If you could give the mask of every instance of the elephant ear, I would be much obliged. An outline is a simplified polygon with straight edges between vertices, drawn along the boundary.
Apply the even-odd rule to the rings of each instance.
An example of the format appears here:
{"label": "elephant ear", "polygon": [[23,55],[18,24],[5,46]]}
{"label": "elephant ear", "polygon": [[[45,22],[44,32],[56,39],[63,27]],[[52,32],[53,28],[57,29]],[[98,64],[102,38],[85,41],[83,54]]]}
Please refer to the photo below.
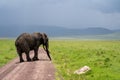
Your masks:
{"label": "elephant ear", "polygon": [[43,38],[43,44],[47,44],[48,42],[48,38],[46,34],[44,33],[42,34]]}

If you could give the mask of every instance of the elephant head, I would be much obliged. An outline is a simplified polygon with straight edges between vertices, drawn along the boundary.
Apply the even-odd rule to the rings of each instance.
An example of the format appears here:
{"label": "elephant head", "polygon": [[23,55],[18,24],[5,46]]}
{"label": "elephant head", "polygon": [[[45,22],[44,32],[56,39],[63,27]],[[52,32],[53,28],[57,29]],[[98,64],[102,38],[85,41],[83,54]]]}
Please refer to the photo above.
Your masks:
{"label": "elephant head", "polygon": [[42,33],[43,45],[43,47],[46,51],[49,47],[49,41],[47,40],[49,40],[46,34],[44,33]]}
{"label": "elephant head", "polygon": [[43,47],[45,51],[46,51],[49,58],[51,61],[51,58],[49,54],[50,53],[48,49],[49,47],[49,41],[48,36],[44,33],[42,33],[42,37],[43,41],[42,40],[43,44]]}

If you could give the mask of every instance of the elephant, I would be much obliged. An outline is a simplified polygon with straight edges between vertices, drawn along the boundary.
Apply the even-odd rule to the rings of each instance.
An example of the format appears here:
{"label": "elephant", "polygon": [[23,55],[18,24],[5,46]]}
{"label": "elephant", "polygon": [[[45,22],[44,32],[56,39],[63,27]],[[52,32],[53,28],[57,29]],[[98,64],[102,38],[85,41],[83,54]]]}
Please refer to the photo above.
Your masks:
{"label": "elephant", "polygon": [[[34,61],[39,60],[38,57],[38,50],[40,45],[43,45],[44,50],[46,51],[48,58],[49,56],[50,61],[51,59],[48,48],[49,48],[49,41],[47,40],[49,40],[46,34],[45,33],[41,33],[37,32],[35,33],[30,34],[28,33],[23,33],[17,37],[16,42],[15,40],[15,45],[17,52],[19,56],[20,62],[24,62],[22,55],[22,53],[24,53],[25,51],[27,61],[32,61],[33,60]],[[30,50],[34,50],[34,57],[31,59],[29,54]]]}

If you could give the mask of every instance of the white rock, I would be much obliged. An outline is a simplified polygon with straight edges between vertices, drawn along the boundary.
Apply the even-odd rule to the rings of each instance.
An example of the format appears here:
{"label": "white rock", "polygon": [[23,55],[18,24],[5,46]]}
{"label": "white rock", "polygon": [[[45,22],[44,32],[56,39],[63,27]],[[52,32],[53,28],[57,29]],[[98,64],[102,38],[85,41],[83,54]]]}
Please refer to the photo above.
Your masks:
{"label": "white rock", "polygon": [[86,66],[83,67],[75,71],[74,74],[83,74],[89,71],[90,69],[91,71],[90,67]]}

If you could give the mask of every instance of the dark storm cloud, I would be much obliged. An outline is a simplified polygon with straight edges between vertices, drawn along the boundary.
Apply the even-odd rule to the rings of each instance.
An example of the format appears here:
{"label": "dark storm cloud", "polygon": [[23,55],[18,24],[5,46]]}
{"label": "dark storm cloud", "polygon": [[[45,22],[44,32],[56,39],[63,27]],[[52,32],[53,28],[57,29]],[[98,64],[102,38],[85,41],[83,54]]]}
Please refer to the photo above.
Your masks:
{"label": "dark storm cloud", "polygon": [[120,10],[119,3],[120,5],[120,0],[0,0],[0,25],[10,24],[27,25],[53,25],[67,27],[72,28],[76,27],[74,28],[94,27],[98,27],[113,28],[119,28],[120,24]]}
{"label": "dark storm cloud", "polygon": [[95,7],[96,9],[106,13],[120,13],[120,0],[92,0],[92,4],[94,5],[94,9]]}

